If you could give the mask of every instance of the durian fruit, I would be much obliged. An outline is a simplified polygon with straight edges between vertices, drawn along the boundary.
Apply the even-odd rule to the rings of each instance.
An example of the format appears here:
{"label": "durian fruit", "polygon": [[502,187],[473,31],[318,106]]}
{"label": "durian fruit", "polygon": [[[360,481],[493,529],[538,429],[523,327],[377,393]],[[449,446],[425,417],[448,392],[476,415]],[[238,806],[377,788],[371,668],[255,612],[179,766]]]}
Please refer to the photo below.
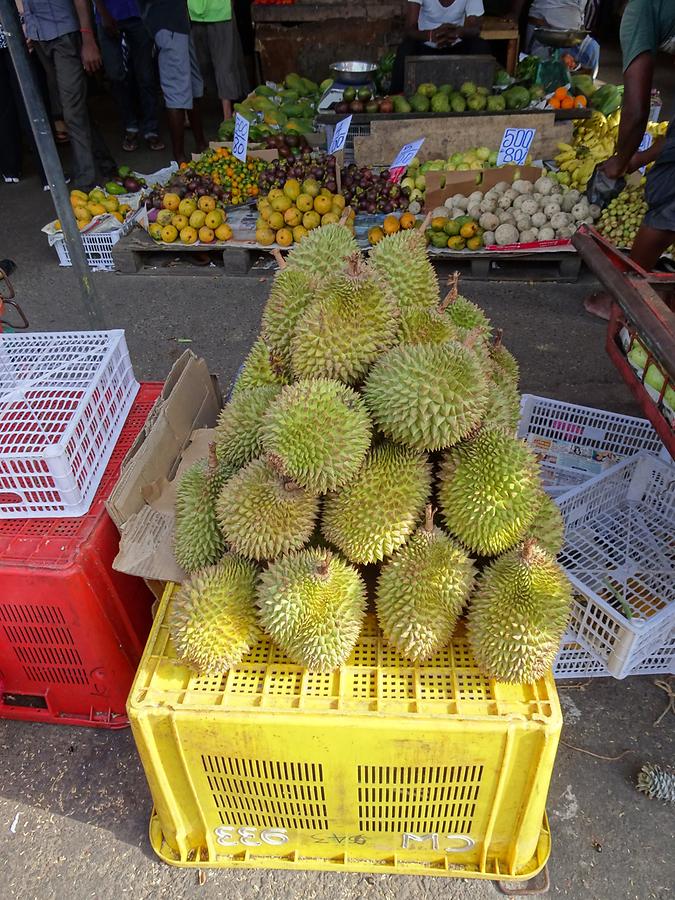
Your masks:
{"label": "durian fruit", "polygon": [[261,636],[255,599],[256,572],[253,565],[228,553],[218,564],[204,568],[182,584],[169,607],[167,624],[178,656],[189,666],[201,674],[219,674],[238,664],[259,640]]}
{"label": "durian fruit", "polygon": [[263,417],[271,402],[280,393],[281,385],[266,385],[238,392],[225,406],[220,413],[214,434],[218,458],[236,469],[262,454],[261,431]]}
{"label": "durian fruit", "polygon": [[637,777],[637,789],[645,794],[651,799],[656,799],[675,804],[675,770],[669,767],[662,767],[656,764],[646,763],[641,769]]}
{"label": "durian fruit", "polygon": [[326,498],[322,518],[322,532],[327,541],[336,546],[351,562],[370,563],[382,560],[404,544],[408,537],[414,530],[431,490],[431,467],[425,454],[386,442],[372,449],[356,478],[340,491]]}
{"label": "durian fruit", "polygon": [[397,307],[385,286],[363,262],[361,255],[357,253],[349,259],[345,271],[326,280],[314,299],[298,319],[292,344],[291,363],[293,374],[298,378],[334,378],[349,384],[358,382],[381,353],[394,343],[397,324]]}
{"label": "durian fruit", "polygon": [[507,380],[503,383],[497,383],[491,375],[489,381],[488,400],[484,415],[484,421],[487,426],[504,428],[511,433],[515,433],[520,419],[520,395],[515,387]]}
{"label": "durian fruit", "polygon": [[338,223],[332,223],[310,231],[301,242],[294,244],[286,259],[288,270],[301,269],[318,281],[340,270],[348,258],[359,250],[350,228]]}
{"label": "durian fruit", "polygon": [[274,385],[279,386],[290,383],[291,379],[288,369],[288,360],[280,352],[271,349],[262,338],[258,338],[253,345],[243,364],[232,391],[232,397],[245,390],[255,387]]}
{"label": "durian fruit", "polygon": [[371,249],[369,259],[374,269],[389,286],[395,300],[402,312],[412,307],[423,308],[439,305],[440,295],[436,274],[427,254],[424,236],[420,230],[411,229],[400,231],[383,239]]}
{"label": "durian fruit", "polygon": [[497,383],[503,383],[508,380],[513,386],[513,388],[517,390],[519,378],[519,366],[515,358],[506,347],[502,344],[502,329],[497,329],[491,344],[489,352],[493,363],[493,377]]}
{"label": "durian fruit", "polygon": [[455,272],[450,279],[450,290],[444,302],[446,313],[456,328],[461,329],[467,332],[477,329],[481,339],[488,341],[492,330],[490,321],[483,310],[476,304],[459,294],[458,287],[459,273]]}
{"label": "durian fruit", "polygon": [[302,380],[285,388],[267,411],[263,426],[263,445],[268,456],[283,474],[314,493],[322,493],[342,487],[355,477],[363,462],[371,441],[371,424],[363,401],[352,389],[338,382],[326,379]]}
{"label": "durian fruit", "polygon": [[186,572],[191,573],[218,561],[225,551],[225,540],[216,517],[215,504],[221,487],[234,471],[232,466],[217,460],[215,443],[210,443],[208,460],[200,460],[184,472],[176,489],[174,539],[174,554],[177,562]]}
{"label": "durian fruit", "polygon": [[449,450],[441,465],[438,499],[446,526],[467,548],[479,554],[490,556],[499,554],[513,546],[522,538],[533,521],[541,503],[538,466],[534,456],[525,444],[502,429],[484,427],[472,438]]}
{"label": "durian fruit", "polygon": [[572,596],[569,582],[560,566],[535,540],[528,540],[517,548],[496,559],[482,572],[468,611],[468,636],[476,662],[483,672],[496,680],[513,683],[529,683],[543,677],[551,668],[567,625]]}
{"label": "durian fruit", "polygon": [[527,536],[534,538],[553,556],[557,556],[562,548],[564,541],[565,523],[559,507],[542,489],[540,495],[540,501],[535,518],[527,530]]}
{"label": "durian fruit", "polygon": [[359,636],[366,609],[366,589],[360,575],[354,568],[326,549],[312,548],[285,556],[270,565],[260,577],[258,588],[258,604],[263,627],[293,662],[319,672],[328,672],[340,666],[348,659]]}
{"label": "durian fruit", "polygon": [[482,421],[488,398],[488,385],[484,367],[479,356],[466,344],[450,341],[443,344],[400,345],[385,352],[372,367],[364,385],[364,398],[374,420],[385,435],[395,441],[419,450],[435,450],[451,446],[471,433]]}
{"label": "durian fruit", "polygon": [[379,623],[387,640],[403,655],[414,662],[426,660],[448,644],[456,626],[458,618],[467,602],[474,578],[474,564],[464,551],[446,534],[434,524],[433,510],[429,504],[426,510],[425,522],[410,539],[383,567],[377,584],[376,605]]}
{"label": "durian fruit", "polygon": [[398,343],[412,345],[416,344],[439,343],[457,339],[458,332],[448,317],[436,307],[424,308],[409,308],[401,314],[398,329]]}
{"label": "durian fruit", "polygon": [[313,298],[314,291],[312,274],[302,269],[288,267],[283,261],[283,266],[276,275],[262,315],[262,333],[269,347],[287,355],[290,351],[291,341],[297,321]]}
{"label": "durian fruit", "polygon": [[312,536],[319,508],[319,498],[279,474],[269,462],[263,459],[255,459],[224,484],[216,503],[218,522],[232,550],[247,558],[255,560],[273,559],[281,554],[303,547]]}

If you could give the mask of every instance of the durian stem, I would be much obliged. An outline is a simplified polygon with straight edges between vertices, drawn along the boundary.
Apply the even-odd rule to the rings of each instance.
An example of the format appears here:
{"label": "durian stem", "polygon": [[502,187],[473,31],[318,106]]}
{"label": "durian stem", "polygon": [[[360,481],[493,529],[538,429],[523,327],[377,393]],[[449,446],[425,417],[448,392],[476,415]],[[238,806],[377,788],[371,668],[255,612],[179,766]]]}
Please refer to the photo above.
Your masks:
{"label": "durian stem", "polygon": [[324,579],[328,575],[329,571],[330,562],[332,558],[332,554],[330,550],[325,550],[325,555],[323,559],[317,562],[316,569],[316,574]]}
{"label": "durian stem", "polygon": [[363,260],[360,250],[348,257],[346,269],[347,275],[351,277],[358,277],[361,273],[363,266]]}
{"label": "durian stem", "polygon": [[428,532],[432,532],[434,528],[434,518],[436,511],[432,505],[433,504],[428,504],[425,508],[425,516],[424,529]]}
{"label": "durian stem", "polygon": [[432,212],[428,212],[426,216],[422,223],[422,224],[418,230],[418,234],[424,234],[430,223],[432,219]]}
{"label": "durian stem", "polygon": [[520,554],[523,561],[527,563],[531,561],[538,545],[536,538],[529,538],[524,541]]}
{"label": "durian stem", "polygon": [[279,378],[283,378],[285,371],[285,367],[282,359],[275,351],[271,350],[269,352],[269,363],[273,373]]}
{"label": "durian stem", "polygon": [[345,206],[339,221],[339,224],[343,226],[345,225],[352,211],[351,206]]}
{"label": "durian stem", "polygon": [[439,312],[444,312],[448,306],[455,302],[458,296],[458,290],[459,272],[456,271],[453,275],[448,278],[449,291],[439,306]]}
{"label": "durian stem", "polygon": [[464,341],[462,342],[465,347],[469,348],[473,348],[477,342],[480,337],[481,333],[481,328],[477,326],[470,331],[465,337]]}
{"label": "durian stem", "polygon": [[216,443],[212,440],[208,445],[208,474],[210,478],[216,473],[218,466],[218,462],[216,450]]}
{"label": "durian stem", "polygon": [[272,254],[278,265],[280,270],[286,269],[287,264],[281,252],[278,248],[273,248]]}
{"label": "durian stem", "polygon": [[493,349],[498,349],[502,344],[503,329],[499,328],[495,330],[495,332],[492,343]]}

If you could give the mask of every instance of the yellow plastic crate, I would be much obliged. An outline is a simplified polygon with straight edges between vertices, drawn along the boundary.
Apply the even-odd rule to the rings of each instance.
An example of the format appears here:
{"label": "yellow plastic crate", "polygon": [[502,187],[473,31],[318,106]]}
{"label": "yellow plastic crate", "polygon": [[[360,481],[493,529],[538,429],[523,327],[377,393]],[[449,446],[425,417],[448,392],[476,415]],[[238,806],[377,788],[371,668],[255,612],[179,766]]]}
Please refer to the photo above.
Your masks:
{"label": "yellow plastic crate", "polygon": [[182,866],[248,867],[402,873],[501,879],[529,879],[545,865],[550,849],[545,803],[562,722],[553,676],[528,686],[497,684],[479,673],[461,629],[449,646],[425,664],[411,665],[383,640],[374,616],[369,616],[350,660],[339,671],[320,675],[293,664],[265,637],[239,666],[220,676],[199,677],[177,661],[165,622],[175,585],[167,586],[128,703],[129,718],[155,804],[149,833],[154,850],[166,862]]}

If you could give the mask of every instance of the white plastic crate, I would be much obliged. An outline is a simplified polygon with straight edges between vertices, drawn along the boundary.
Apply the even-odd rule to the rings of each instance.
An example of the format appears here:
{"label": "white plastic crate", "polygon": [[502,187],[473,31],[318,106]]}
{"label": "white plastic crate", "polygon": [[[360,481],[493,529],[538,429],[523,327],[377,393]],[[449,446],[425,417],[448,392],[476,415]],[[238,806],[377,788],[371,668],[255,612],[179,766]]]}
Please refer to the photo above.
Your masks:
{"label": "white plastic crate", "polygon": [[[568,633],[563,639],[562,644],[553,666],[554,677],[558,680],[598,677],[612,677],[606,666],[597,656],[582,645],[574,634]],[[651,655],[627,674],[631,676],[644,675],[675,674],[675,627],[670,633],[664,644]]]}
{"label": "white plastic crate", "polygon": [[556,497],[606,470],[616,463],[641,451],[647,451],[666,460],[669,456],[651,423],[647,420],[527,394],[521,397],[521,415],[517,435],[526,441],[538,455],[542,477],[547,493]]}
{"label": "white plastic crate", "polygon": [[31,518],[81,516],[87,512],[139,387],[134,377],[123,330],[96,332],[0,334],[0,518]]}
{"label": "white plastic crate", "polygon": [[563,495],[557,501],[565,521],[565,545],[558,559],[569,576],[575,591],[569,630],[583,647],[593,652],[615,678],[622,678],[659,653],[675,625],[675,467],[643,452],[618,464],[611,469]]}
{"label": "white plastic crate", "polygon": [[[114,271],[115,266],[112,255],[112,249],[118,241],[132,230],[136,221],[136,215],[130,217],[116,229],[107,231],[93,231],[81,234],[85,254],[90,268],[101,271]],[[60,266],[68,267],[72,265],[67,245],[62,232],[50,237],[50,242],[56,251]]]}

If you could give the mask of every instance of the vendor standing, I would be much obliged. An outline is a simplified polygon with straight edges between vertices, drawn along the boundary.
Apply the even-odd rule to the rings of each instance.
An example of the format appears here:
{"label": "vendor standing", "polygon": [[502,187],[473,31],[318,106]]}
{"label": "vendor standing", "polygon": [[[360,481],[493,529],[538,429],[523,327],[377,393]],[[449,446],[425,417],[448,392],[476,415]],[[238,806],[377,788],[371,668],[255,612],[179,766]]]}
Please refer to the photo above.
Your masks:
{"label": "vendor standing", "polygon": [[[616,152],[601,168],[609,178],[617,179],[654,160],[654,165],[647,174],[646,189],[647,212],[633,244],[630,257],[647,271],[651,271],[665,250],[675,242],[675,119],[671,122],[665,137],[655,142],[652,148],[641,153],[637,151],[645,133],[649,115],[656,54],[659,50],[675,55],[675,0],[629,0],[622,19],[620,33],[623,62],[624,96]],[[588,312],[609,319],[610,301],[606,294],[595,294],[584,302]]]}
{"label": "vendor standing", "polygon": [[[546,59],[551,55],[551,48],[539,42],[535,35],[537,28],[543,27],[559,30],[585,31],[586,12],[590,0],[533,0],[528,13],[526,40],[526,52]],[[575,58],[579,67],[590,72],[595,78],[598,72],[600,47],[597,41],[588,34],[579,46],[566,48],[566,52]]]}
{"label": "vendor standing", "polygon": [[408,0],[406,13],[405,36],[397,51],[392,77],[392,93],[404,91],[405,58],[412,55],[465,54],[486,54],[490,52],[487,42],[480,38],[480,20],[484,13],[483,0]]}

